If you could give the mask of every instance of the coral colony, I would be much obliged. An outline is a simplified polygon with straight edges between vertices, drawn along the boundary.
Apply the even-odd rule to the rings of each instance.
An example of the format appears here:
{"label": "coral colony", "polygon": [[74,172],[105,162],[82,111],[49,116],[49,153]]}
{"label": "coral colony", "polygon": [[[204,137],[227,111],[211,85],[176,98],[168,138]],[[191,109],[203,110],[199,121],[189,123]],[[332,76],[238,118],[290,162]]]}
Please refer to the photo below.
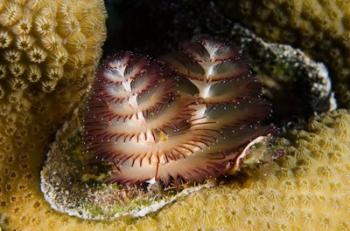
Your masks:
{"label": "coral colony", "polygon": [[[17,148],[16,144],[19,139],[22,144],[30,139],[28,123],[32,126],[41,126],[33,122],[35,117],[40,117],[39,112],[43,112],[42,117],[37,121],[43,121],[52,128],[62,123],[62,118],[70,114],[80,100],[82,93],[93,78],[97,64],[102,53],[101,45],[105,39],[106,28],[104,27],[105,17],[103,2],[99,0],[92,0],[84,1],[84,5],[71,1],[45,1],[39,0],[19,1],[15,0],[7,1],[0,0],[0,138],[0,145],[9,150]],[[51,104],[55,104],[52,116],[49,108]],[[6,139],[14,141],[1,142]],[[53,102],[56,96],[58,101]]]}
{"label": "coral colony", "polygon": [[89,98],[84,120],[84,138],[88,151],[93,153],[98,159],[112,163],[113,168],[110,178],[111,182],[130,185],[153,181],[161,182],[166,185],[175,182],[201,182],[207,178],[220,176],[239,164],[239,160],[245,155],[245,148],[256,139],[273,131],[273,126],[260,124],[271,114],[270,105],[260,97],[261,93],[260,85],[250,71],[249,66],[234,47],[218,40],[202,36],[192,41],[183,43],[177,51],[164,56],[162,62],[129,52],[120,53],[107,59],[99,70]]}
{"label": "coral colony", "polygon": [[[205,31],[242,42],[240,49],[245,52],[264,84],[266,79],[287,81],[280,88],[283,96],[295,84],[294,80],[306,77],[309,81],[311,90],[302,94],[312,99],[325,85],[329,92],[335,90],[341,106],[349,107],[350,2],[325,0],[283,1],[216,1],[228,17],[244,24],[265,39],[247,34],[224,18],[219,10],[214,14],[197,1],[182,1],[168,6],[173,10],[163,10],[165,4],[156,3],[144,8],[146,15],[141,15],[128,7],[110,13],[112,2],[120,2],[125,6],[125,1],[84,0],[84,4],[77,0],[0,0],[0,230],[102,230],[149,229],[172,230],[222,229],[259,230],[350,230],[349,170],[350,162],[350,116],[348,110],[339,109],[319,115],[293,129],[286,127],[287,138],[277,138],[269,148],[285,150],[285,155],[271,164],[245,169],[248,177],[200,193],[170,206],[154,216],[138,220],[122,219],[106,222],[123,215],[142,216],[176,200],[182,195],[187,195],[206,184],[187,188],[181,192],[170,189],[164,193],[151,192],[139,187],[118,187],[122,185],[146,182],[174,183],[180,181],[193,182],[230,173],[237,166],[243,169],[253,158],[240,159],[245,156],[246,150],[262,136],[269,133],[271,126],[264,127],[270,106],[259,98],[260,88],[240,57],[227,50],[236,51],[223,43],[204,38],[182,45],[180,51],[164,57],[161,62],[126,52],[109,59],[101,69],[87,101],[89,111],[85,111],[86,101],[81,99],[93,79],[106,33],[105,21],[107,4],[110,19],[118,27],[132,28],[129,15],[148,20],[148,14],[159,12],[159,16],[151,18],[162,21],[166,15],[173,24],[161,23],[161,28],[173,38],[172,45],[179,38],[191,36],[192,32]],[[81,146],[112,167],[110,179],[118,184],[103,183],[105,173],[97,165],[90,169]],[[138,41],[118,44],[139,49],[140,40],[147,41],[143,35],[157,30],[133,34],[118,28],[116,35],[127,41],[131,34]],[[326,78],[314,78],[311,76],[328,76],[323,69],[318,69],[321,75],[315,74],[316,61],[311,63],[299,52],[300,48],[314,59],[324,62],[333,77],[332,86]],[[73,118],[66,122],[57,133],[46,159],[44,155],[56,130],[72,114]],[[132,115],[119,117],[115,115],[120,105],[125,106]],[[251,152],[271,153],[262,144]],[[288,43],[288,50],[270,49],[283,47],[269,42]],[[126,96],[137,89],[148,89],[136,92],[136,97]],[[86,219],[106,221],[100,222],[77,219],[66,214]],[[235,62],[237,69],[222,64]],[[194,19],[192,25],[183,26],[188,19]],[[84,111],[84,126],[82,130],[80,119]],[[274,100],[277,95],[263,93]],[[39,173],[45,158],[45,163],[39,179]],[[210,1],[210,9],[216,9],[214,4]],[[115,100],[116,94],[125,100]],[[290,95],[295,98],[305,99],[297,95]],[[38,189],[39,180],[43,195]],[[194,6],[195,10],[185,10]],[[80,142],[82,134],[85,142]]]}

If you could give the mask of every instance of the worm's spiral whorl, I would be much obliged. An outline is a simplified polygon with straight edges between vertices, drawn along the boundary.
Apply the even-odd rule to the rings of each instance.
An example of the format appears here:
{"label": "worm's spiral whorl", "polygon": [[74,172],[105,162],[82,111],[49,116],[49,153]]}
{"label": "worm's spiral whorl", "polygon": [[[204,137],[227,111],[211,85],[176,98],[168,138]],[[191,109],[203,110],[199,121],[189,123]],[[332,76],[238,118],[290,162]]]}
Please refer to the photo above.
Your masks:
{"label": "worm's spiral whorl", "polygon": [[[232,47],[208,38],[201,38],[196,41],[183,44],[179,52],[172,53],[164,57],[170,68],[148,58],[126,52],[108,59],[101,67],[89,98],[87,110],[84,121],[84,137],[89,151],[113,164],[112,182],[131,184],[141,183],[154,178],[165,184],[176,181],[184,181],[199,182],[210,177],[215,177],[223,174],[237,162],[237,158],[249,142],[260,136],[271,132],[271,126],[263,126],[259,124],[270,114],[270,105],[260,98],[260,87],[255,78],[250,72],[247,64]],[[189,93],[188,88],[196,89],[194,93]]]}

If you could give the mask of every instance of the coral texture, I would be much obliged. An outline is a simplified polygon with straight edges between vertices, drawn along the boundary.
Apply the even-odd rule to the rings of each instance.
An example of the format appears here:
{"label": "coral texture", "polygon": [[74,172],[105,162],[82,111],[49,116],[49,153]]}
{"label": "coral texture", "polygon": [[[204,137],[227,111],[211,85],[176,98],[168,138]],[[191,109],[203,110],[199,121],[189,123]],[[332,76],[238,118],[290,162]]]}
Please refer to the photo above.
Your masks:
{"label": "coral texture", "polygon": [[[165,209],[160,213],[140,219],[134,220],[124,218],[111,222],[84,221],[62,214],[57,213],[50,209],[38,191],[36,183],[38,177],[36,173],[38,170],[35,161],[27,161],[27,172],[32,175],[31,181],[23,179],[20,185],[9,185],[18,187],[18,192],[13,197],[0,203],[9,203],[10,200],[15,201],[7,212],[2,214],[3,228],[7,230],[78,230],[180,230],[211,229],[232,230],[232,227],[240,227],[240,230],[282,230],[296,230],[300,229],[313,230],[348,230],[350,226],[348,219],[350,202],[349,192],[350,140],[349,128],[350,124],[350,112],[343,110],[338,110],[311,120],[306,130],[296,131],[291,134],[290,141],[281,140],[279,147],[287,150],[287,154],[271,166],[263,166],[248,178],[239,178],[238,182],[206,190],[191,196]],[[22,171],[14,169],[15,174],[21,174]],[[19,194],[24,197],[18,198]]]}
{"label": "coral texture", "polygon": [[[101,47],[105,37],[105,10],[102,0],[86,0],[83,5],[79,0],[70,1],[62,0],[57,1],[43,0],[0,0],[0,215],[0,224],[7,230],[23,230],[30,229],[32,224],[39,221],[40,213],[35,213],[31,218],[25,210],[30,207],[37,208],[46,205],[39,190],[39,172],[49,143],[54,132],[78,104],[87,87],[93,78],[95,69],[101,54]],[[21,219],[21,223],[14,224],[14,219]]]}
{"label": "coral texture", "polygon": [[[0,136],[0,227],[6,230],[135,230],[192,230],[196,229],[232,230],[232,227],[238,227],[242,230],[261,229],[282,230],[296,230],[300,229],[313,230],[350,230],[350,225],[348,220],[350,203],[349,192],[349,177],[350,165],[349,154],[350,136],[349,132],[350,116],[348,111],[337,111],[314,119],[305,131],[297,131],[291,139],[292,143],[281,144],[289,153],[272,168],[262,169],[251,178],[231,185],[218,187],[193,196],[164,210],[159,214],[134,221],[123,219],[113,222],[97,222],[85,221],[54,212],[43,199],[38,187],[40,166],[50,138],[46,134],[51,134],[54,126],[71,109],[68,105],[80,99],[79,77],[75,82],[75,77],[84,76],[66,73],[72,79],[65,83],[64,78],[59,81],[56,94],[44,94],[44,102],[37,101],[30,113],[12,114],[1,121],[1,128],[5,127]],[[312,33],[314,37],[303,40],[302,46],[308,42],[321,41],[317,36],[331,36],[336,39],[324,39],[314,47],[316,51],[333,51],[329,54],[343,57],[329,62],[346,62],[348,49],[336,49],[340,47],[333,44],[340,38],[336,33],[324,34],[325,29],[320,28],[321,33]],[[324,8],[333,3],[344,6],[336,9],[345,13],[335,15],[343,18],[342,24],[346,26],[347,1],[321,1],[323,3],[307,5],[303,8],[303,14],[329,14],[322,10],[306,10],[308,6]],[[72,1],[64,2],[69,5],[79,3],[79,7],[101,13],[99,6],[95,7],[95,1]],[[286,36],[276,36],[282,39],[288,39],[299,35],[288,30],[281,30],[282,27],[272,27],[278,32],[269,34],[269,38],[280,32],[286,32]],[[10,1],[0,0],[0,10],[8,3],[23,4],[34,1],[17,0]],[[305,3],[294,1],[262,1],[266,4],[300,4]],[[253,23],[264,22],[262,29],[271,28],[269,22],[262,17],[257,20],[250,18]],[[4,131],[12,132],[14,125],[10,123],[19,117],[14,135],[3,135]],[[1,104],[0,114],[9,111],[7,104]],[[342,76],[346,79],[347,69],[339,69]],[[297,15],[297,21],[290,17],[290,22],[305,20]],[[260,12],[258,5],[259,1],[254,1],[254,7]],[[53,6],[64,1],[49,1]],[[90,23],[87,16],[80,23]],[[60,84],[68,86],[63,92]],[[317,1],[305,1],[306,5]],[[48,1],[42,0],[38,4],[44,4]],[[300,30],[296,30],[307,33],[311,30]],[[287,21],[277,20],[277,24]],[[342,95],[346,101],[346,91]],[[321,20],[328,17],[316,17]],[[272,14],[279,14],[276,9]],[[97,28],[104,28],[99,23]],[[287,22],[288,26],[296,27]],[[23,103],[33,102],[25,100]]]}
{"label": "coral texture", "polygon": [[181,51],[168,54],[164,59],[176,72],[178,84],[170,71],[153,61],[127,52],[107,60],[99,71],[88,102],[84,128],[86,132],[85,138],[89,151],[94,152],[97,156],[113,163],[113,173],[111,177],[113,182],[133,184],[155,179],[167,184],[171,181],[192,181],[199,182],[211,177],[222,175],[242,158],[244,148],[251,141],[260,136],[268,134],[273,128],[268,125],[260,125],[271,112],[270,105],[260,97],[261,89],[255,77],[250,73],[249,66],[233,47],[217,40],[203,37],[181,45]]}
{"label": "coral texture", "polygon": [[104,12],[95,8],[104,9],[102,1],[87,1],[85,6],[76,1],[67,1],[63,0],[54,2],[37,0],[21,1],[0,0],[0,111],[2,127],[0,136],[12,136],[16,131],[16,121],[23,123],[28,115],[29,109],[44,110],[45,105],[41,102],[47,97],[51,97],[53,91],[61,95],[62,99],[61,103],[66,104],[67,108],[71,105],[74,98],[70,99],[68,95],[63,95],[62,91],[68,86],[76,86],[76,92],[87,86],[93,76],[96,64],[101,53],[101,43],[104,39]]}
{"label": "coral texture", "polygon": [[273,41],[290,44],[294,46],[299,47],[306,51],[316,59],[324,61],[330,68],[333,74],[336,88],[340,101],[347,106],[350,106],[350,71],[349,67],[350,61],[350,2],[347,1],[319,0],[268,1],[262,0],[257,1],[253,0],[228,1],[222,0],[218,2],[223,12],[229,17],[242,22],[253,29],[258,34]]}

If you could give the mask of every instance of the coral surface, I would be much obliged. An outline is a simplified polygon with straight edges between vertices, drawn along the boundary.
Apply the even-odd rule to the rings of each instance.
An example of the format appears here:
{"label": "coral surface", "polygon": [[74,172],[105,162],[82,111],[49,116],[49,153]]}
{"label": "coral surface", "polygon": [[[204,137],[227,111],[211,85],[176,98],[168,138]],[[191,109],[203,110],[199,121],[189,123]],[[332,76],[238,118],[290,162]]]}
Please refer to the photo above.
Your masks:
{"label": "coral surface", "polygon": [[[0,143],[4,143],[3,151],[8,152],[13,142],[7,142],[3,140],[14,136],[14,142],[23,142],[23,137],[27,137],[26,130],[31,118],[32,113],[44,113],[53,102],[58,99],[56,107],[57,118],[61,117],[74,108],[82,93],[94,76],[94,71],[101,53],[101,46],[105,36],[105,28],[104,24],[105,12],[102,0],[89,0],[83,5],[78,1],[68,1],[62,0],[53,2],[40,0],[16,1],[0,0],[0,7],[0,122],[1,126],[0,135]],[[43,122],[54,125],[53,121],[49,118],[43,118]]]}
{"label": "coral surface", "polygon": [[[53,211],[44,200],[36,184],[39,179],[37,173],[39,169],[35,160],[30,161],[21,155],[18,160],[26,164],[27,176],[21,177],[20,184],[9,184],[3,189],[10,191],[12,186],[18,192],[0,202],[10,204],[9,209],[2,212],[3,229],[8,230],[75,230],[79,229],[90,230],[177,230],[212,229],[232,230],[232,227],[240,227],[240,230],[263,229],[280,230],[294,230],[298,229],[317,230],[346,230],[350,228],[348,219],[350,202],[349,194],[350,186],[349,172],[350,164],[350,136],[348,127],[350,126],[350,112],[343,110],[337,110],[311,120],[306,130],[295,131],[290,134],[289,141],[281,139],[279,147],[287,151],[285,156],[271,165],[263,166],[253,173],[247,172],[248,177],[243,176],[235,178],[235,183],[205,190],[189,197],[184,200],[166,208],[160,213],[135,220],[123,218],[110,222],[84,221]],[[19,169],[14,169],[12,174],[14,179],[24,171]],[[30,177],[30,182],[25,177]],[[18,163],[17,159],[12,161]]]}
{"label": "coral surface", "polygon": [[[101,54],[101,46],[105,36],[104,20],[105,16],[103,2],[99,0],[87,1],[85,5],[81,5],[78,1],[43,1],[39,0],[21,1],[14,1],[0,0],[0,7],[0,135],[0,152],[9,159],[10,153],[16,153],[15,148],[21,148],[28,136],[30,126],[39,131],[42,125],[32,123],[35,116],[42,116],[41,123],[45,123],[46,128],[55,128],[62,120],[76,105],[92,78],[99,58]],[[89,20],[85,20],[88,15]]]}
{"label": "coral surface", "polygon": [[[0,0],[0,165],[0,224],[7,229],[25,230],[30,227],[29,223],[37,220],[40,215],[36,218],[29,218],[24,208],[28,206],[40,207],[45,203],[41,198],[38,179],[40,167],[43,162],[45,152],[52,135],[55,131],[77,105],[86,88],[93,78],[95,69],[101,54],[101,47],[105,37],[105,10],[102,0],[88,0],[83,3],[76,0],[71,1],[61,0],[57,1],[43,0]],[[9,226],[5,224],[15,217],[21,218],[23,227]]]}
{"label": "coral surface", "polygon": [[249,27],[255,32],[263,37],[276,42],[285,43],[301,48],[309,53],[315,59],[324,61],[330,69],[333,75],[336,88],[340,100],[345,106],[350,106],[350,71],[349,67],[350,61],[350,2],[338,0],[299,0],[285,1],[245,0],[233,1],[219,0],[218,4],[226,15],[231,18],[242,22]]}
{"label": "coral surface", "polygon": [[19,108],[18,104],[25,104],[25,99],[30,100],[30,95],[34,91],[38,94],[44,94],[54,91],[58,83],[65,82],[79,78],[84,79],[86,75],[91,75],[96,64],[96,59],[101,52],[101,41],[104,37],[104,14],[95,8],[103,9],[103,3],[99,1],[89,1],[85,5],[79,4],[79,1],[58,1],[54,2],[34,0],[26,1],[13,1],[1,0],[0,5],[0,57],[1,61],[0,74],[0,98],[2,102],[11,102],[13,108]]}
{"label": "coral surface", "polygon": [[[33,92],[42,92],[35,102],[32,97],[22,97],[21,104],[16,104],[18,95],[12,95],[12,81],[6,82],[0,73],[1,92],[5,100],[1,103],[0,160],[0,227],[5,230],[137,230],[206,230],[230,230],[234,227],[244,230],[326,230],[350,230],[350,225],[348,220],[350,203],[349,193],[350,147],[350,115],[348,111],[340,110],[317,117],[311,121],[305,131],[295,131],[289,138],[291,142],[281,142],[280,147],[288,151],[275,165],[263,167],[248,178],[238,177],[238,182],[203,191],[165,209],[161,213],[136,220],[125,218],[112,222],[99,222],[85,221],[56,212],[49,207],[39,189],[39,173],[47,146],[51,139],[47,134],[53,134],[57,124],[74,106],[80,99],[80,83],[84,75],[78,75],[82,69],[67,72],[57,85],[53,93],[46,95],[43,91],[41,80],[28,86],[39,90]],[[348,63],[348,17],[349,1],[279,1],[262,1],[230,1],[231,5],[239,2],[242,13],[239,17],[249,25],[256,24],[255,29],[275,41],[282,41],[302,47],[315,57],[327,61],[336,77],[338,91],[343,103],[348,101],[348,69],[344,68]],[[58,3],[65,5],[75,4],[80,1],[50,1],[0,0],[0,11],[15,9],[13,5],[22,6],[29,3],[56,5]],[[95,5],[96,1],[85,1],[77,9],[89,9],[102,15],[100,5]],[[10,69],[0,66],[0,72],[18,73],[21,68],[19,63]],[[90,23],[87,16],[78,20],[81,25]],[[236,10],[226,5],[227,15],[233,15]],[[65,83],[65,75],[73,77]],[[10,27],[1,25],[2,31]],[[1,14],[1,24],[6,14]],[[98,24],[97,28],[103,29],[103,24]],[[26,113],[17,113],[17,108]],[[31,92],[24,90],[26,96]],[[8,104],[7,98],[14,103]],[[19,15],[11,14],[15,19]],[[30,109],[21,109],[23,105]]]}

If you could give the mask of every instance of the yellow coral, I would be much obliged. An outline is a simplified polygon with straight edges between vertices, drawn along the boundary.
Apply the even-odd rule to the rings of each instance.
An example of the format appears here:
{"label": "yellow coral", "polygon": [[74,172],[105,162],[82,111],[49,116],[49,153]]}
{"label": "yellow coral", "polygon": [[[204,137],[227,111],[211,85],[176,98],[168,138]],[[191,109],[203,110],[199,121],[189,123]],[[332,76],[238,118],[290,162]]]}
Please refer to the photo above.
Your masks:
{"label": "yellow coral", "polygon": [[[2,163],[0,185],[0,211],[3,228],[11,230],[131,230],[232,230],[235,226],[242,230],[349,230],[350,202],[350,180],[349,176],[350,166],[350,112],[343,110],[339,110],[317,118],[311,121],[306,131],[293,131],[289,140],[281,140],[279,146],[287,151],[287,155],[271,165],[263,166],[256,171],[246,173],[251,176],[244,178],[228,185],[224,185],[197,193],[164,209],[160,213],[137,220],[131,220],[124,218],[111,222],[84,221],[64,214],[60,214],[49,208],[38,188],[40,165],[43,159],[44,144],[49,140],[46,136],[47,130],[40,130],[48,127],[47,121],[40,120],[40,117],[26,123],[29,129],[16,129],[16,137],[32,137],[32,139],[18,139],[21,143],[10,147],[10,151],[18,155],[5,155],[0,152],[0,163]],[[44,109],[42,113],[52,119],[54,111]],[[13,118],[9,117],[8,121],[13,122]],[[53,109],[57,105],[50,105]]]}
{"label": "yellow coral", "polygon": [[[93,72],[101,53],[101,44],[105,37],[105,28],[104,24],[105,12],[102,0],[85,0],[83,5],[79,0],[72,1],[64,0],[57,1],[39,0],[0,0],[0,104],[9,108],[9,112],[28,113],[30,109],[36,110],[42,99],[47,97],[47,93],[63,91],[65,85],[71,87],[64,90],[79,91],[83,89],[93,77]],[[73,20],[75,24],[75,34],[66,24]],[[72,103],[68,97],[64,97],[68,106]],[[71,45],[78,40],[80,45]],[[93,40],[95,43],[87,43],[86,40]],[[63,34],[62,30],[71,31]],[[87,15],[92,17],[82,18]],[[1,117],[0,122],[4,122]],[[20,105],[24,103],[26,106]]]}
{"label": "yellow coral", "polygon": [[[27,98],[30,102],[38,98],[38,94],[43,95],[55,90],[59,82],[68,82],[71,78],[76,78],[83,75],[82,70],[77,68],[88,68],[96,66],[101,50],[101,42],[103,41],[105,32],[104,22],[105,12],[101,12],[104,6],[102,0],[94,0],[84,1],[84,5],[78,0],[72,1],[63,0],[57,1],[30,0],[24,1],[0,0],[0,60],[1,64],[0,71],[0,86],[2,99],[1,103],[6,103],[13,91],[23,91],[20,96]],[[88,43],[88,41],[93,40],[93,43]],[[82,84],[87,83],[86,79]],[[89,56],[89,60],[84,58]],[[64,80],[60,81],[65,76]]]}
{"label": "yellow coral", "polygon": [[[290,139],[290,144],[281,144],[288,154],[271,166],[263,167],[257,171],[252,172],[250,177],[237,183],[207,190],[192,196],[164,210],[156,216],[146,219],[154,219],[159,222],[157,227],[161,230],[214,230],[231,230],[236,227],[241,230],[350,230],[350,223],[347,218],[350,214],[348,209],[350,205],[349,187],[350,179],[349,175],[350,169],[350,134],[349,130],[350,122],[350,112],[340,110],[315,119],[310,123],[306,131],[295,131]],[[136,223],[141,225],[145,220],[140,220]]]}
{"label": "yellow coral", "polygon": [[[0,227],[10,230],[19,230],[36,229],[34,224],[43,216],[43,206],[47,209],[46,214],[54,213],[46,204],[39,190],[39,171],[42,165],[47,147],[55,131],[78,104],[88,85],[94,77],[94,72],[101,54],[101,47],[105,37],[105,19],[106,15],[103,0],[60,0],[56,1],[46,0],[0,0]],[[75,24],[75,35],[68,26],[64,34],[60,32],[66,27],[66,23],[73,20]],[[79,51],[68,42],[76,39],[76,33],[79,33]],[[28,214],[30,208],[35,210],[32,215]],[[60,12],[65,8],[64,14]]]}
{"label": "yellow coral", "polygon": [[[39,173],[48,144],[52,139],[47,134],[53,134],[57,126],[76,105],[82,94],[88,78],[93,75],[95,63],[99,54],[99,48],[103,35],[97,35],[95,30],[103,29],[103,20],[102,3],[98,0],[84,0],[83,4],[77,0],[64,1],[34,0],[0,0],[0,18],[14,12],[12,18],[1,22],[0,31],[0,128],[0,227],[6,230],[183,230],[201,229],[206,230],[269,230],[349,230],[350,204],[349,187],[350,155],[350,114],[346,111],[338,111],[313,120],[306,131],[295,132],[290,144],[280,144],[289,154],[272,166],[263,167],[242,182],[222,186],[200,192],[163,210],[155,215],[132,221],[125,218],[112,222],[85,221],[56,212],[47,205],[39,189]],[[67,14],[74,15],[78,21],[70,20],[68,29],[58,28],[56,34],[59,38],[75,31],[77,22],[86,38],[86,53],[71,53],[60,41],[44,20],[35,9],[39,9],[52,6],[52,10],[59,10],[55,17],[63,17]],[[7,50],[20,52],[20,59],[11,63],[25,64],[25,72],[14,79],[25,80],[26,88],[18,91],[12,90],[12,74],[4,55]],[[29,63],[27,50],[33,49],[35,44],[48,54],[43,64]],[[20,50],[15,47],[19,36],[28,33],[36,40],[30,48]],[[63,66],[63,76],[57,82],[52,83],[46,68]],[[23,18],[17,18],[14,3],[24,12]],[[43,20],[33,23],[32,14]],[[37,44],[37,38],[47,39],[44,43]],[[53,17],[52,13],[44,11],[46,18]],[[53,52],[49,49],[62,50],[57,47],[63,47],[62,52]],[[79,61],[79,57],[83,57],[85,62]],[[294,5],[299,11],[301,6]],[[264,18],[269,13],[263,12]],[[57,20],[58,25],[64,20]],[[54,92],[46,94],[50,89]],[[23,57],[27,62],[21,62]],[[17,60],[15,55],[12,60]]]}
{"label": "yellow coral", "polygon": [[350,2],[339,0],[290,0],[286,1],[276,0],[271,1],[263,0],[242,0],[234,1],[220,0],[219,5],[227,16],[242,22],[253,29],[258,34],[273,41],[290,44],[301,48],[317,59],[325,62],[330,68],[333,73],[335,81],[335,85],[342,103],[350,108],[350,86],[349,82],[350,76]]}

